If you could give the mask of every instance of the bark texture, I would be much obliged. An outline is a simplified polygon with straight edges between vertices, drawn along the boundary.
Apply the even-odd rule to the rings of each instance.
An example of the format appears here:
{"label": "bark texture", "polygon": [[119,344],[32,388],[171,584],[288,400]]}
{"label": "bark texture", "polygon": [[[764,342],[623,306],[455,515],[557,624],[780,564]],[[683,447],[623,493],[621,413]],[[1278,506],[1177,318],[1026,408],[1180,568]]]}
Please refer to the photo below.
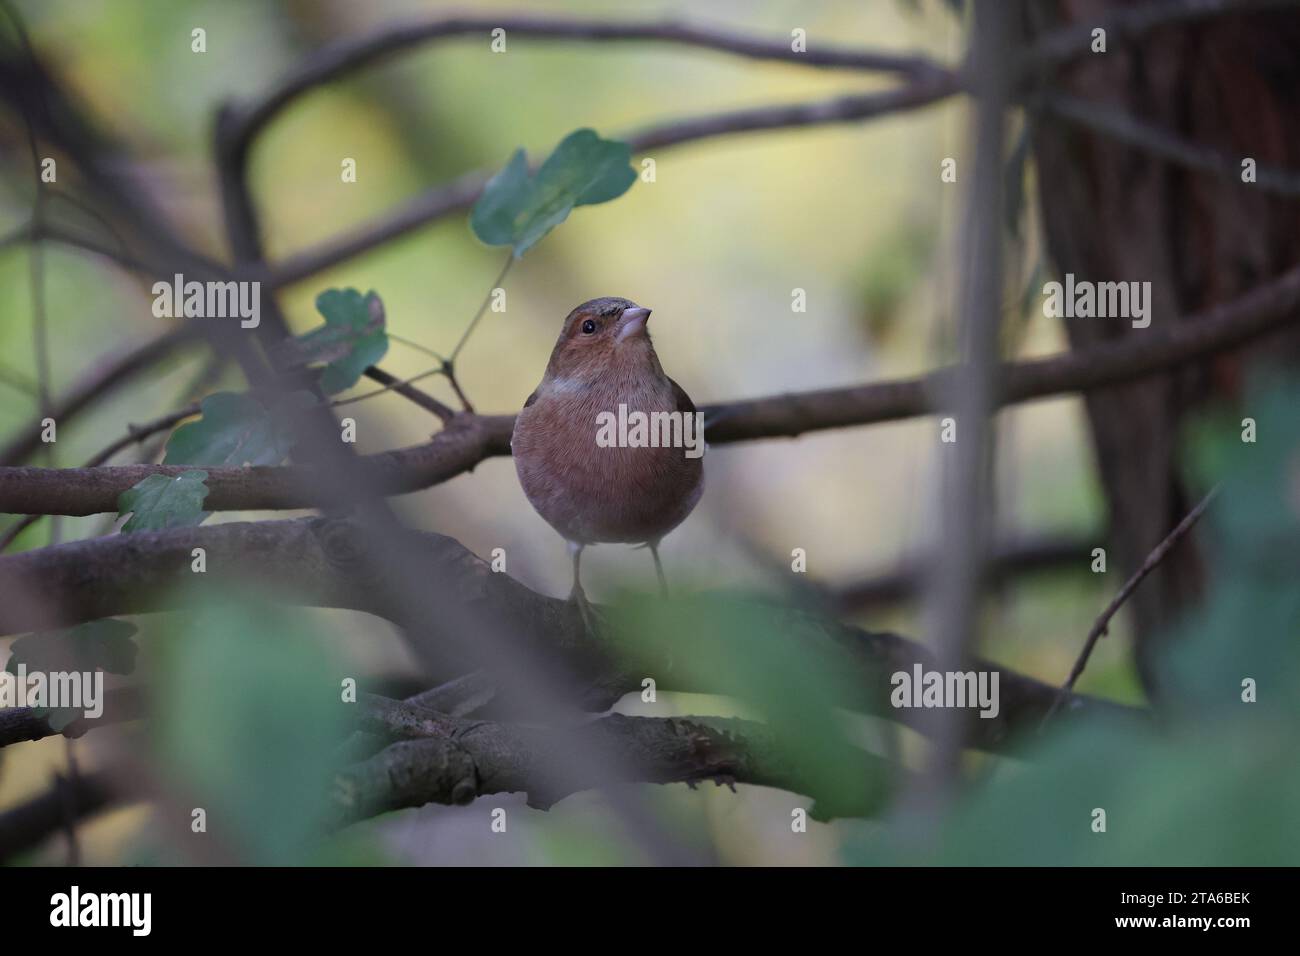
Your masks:
{"label": "bark texture", "polygon": [[[1077,279],[1151,281],[1152,327],[1141,330],[1122,320],[1089,318],[1066,320],[1071,348],[1084,351],[1104,341],[1153,336],[1286,271],[1300,261],[1300,201],[1280,197],[1231,177],[1193,170],[1118,139],[1044,115],[1035,121],[1033,142],[1046,243],[1058,277],[1073,272]],[[1075,61],[1056,78],[1056,89],[1094,105],[1126,113],[1143,123],[1238,160],[1250,156],[1261,166],[1300,169],[1300,10],[1280,10],[1160,27],[1138,44],[1118,45]],[[1246,380],[1266,363],[1295,364],[1300,358],[1300,328],[1295,324],[1239,353],[1210,357],[1141,380],[1091,390],[1084,395],[1100,473],[1111,511],[1112,555],[1124,573],[1131,573],[1193,506],[1205,490],[1188,487],[1183,464],[1185,426],[1208,402],[1241,400]],[[1171,554],[1132,597],[1138,669],[1150,694],[1160,692],[1154,657],[1167,625],[1205,589],[1205,564],[1194,543]],[[1132,6],[1115,0],[1066,0],[1051,7],[1029,5],[1033,27],[1040,32],[1066,23],[1088,24]]]}

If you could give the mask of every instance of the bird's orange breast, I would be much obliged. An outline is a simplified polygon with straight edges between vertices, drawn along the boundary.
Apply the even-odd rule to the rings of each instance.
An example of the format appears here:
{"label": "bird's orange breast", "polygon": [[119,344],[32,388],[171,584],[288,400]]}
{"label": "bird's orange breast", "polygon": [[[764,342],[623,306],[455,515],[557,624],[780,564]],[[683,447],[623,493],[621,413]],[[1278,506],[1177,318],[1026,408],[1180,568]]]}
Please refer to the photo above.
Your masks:
{"label": "bird's orange breast", "polygon": [[629,411],[687,414],[678,407],[672,384],[666,377],[650,383],[618,383],[581,387],[543,385],[517,418],[511,446],[517,471],[526,496],[541,516],[567,540],[580,543],[657,541],[683,521],[698,501],[703,487],[702,458],[687,456],[687,448],[604,446],[598,439],[603,411],[618,416],[620,403]]}

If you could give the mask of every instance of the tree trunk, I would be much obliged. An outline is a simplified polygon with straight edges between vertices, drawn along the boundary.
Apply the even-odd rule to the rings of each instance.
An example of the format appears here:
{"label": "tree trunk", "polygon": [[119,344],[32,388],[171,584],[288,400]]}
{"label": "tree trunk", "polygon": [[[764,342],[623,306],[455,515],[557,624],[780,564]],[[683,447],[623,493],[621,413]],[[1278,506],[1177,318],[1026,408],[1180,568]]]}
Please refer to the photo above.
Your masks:
{"label": "tree trunk", "polygon": [[[1243,292],[1300,261],[1300,204],[1235,178],[1191,170],[1109,137],[1043,114],[1035,120],[1032,138],[1047,247],[1059,278],[1151,281],[1152,326],[1143,330],[1122,319],[1083,318],[1066,320],[1071,348],[1083,349],[1103,339],[1159,332],[1162,325]],[[1162,28],[1133,43],[1086,55],[1056,79],[1059,91],[1123,113],[1238,161],[1250,156],[1261,165],[1300,170],[1300,11],[1280,11]],[[1300,331],[1288,330],[1255,348],[1133,384],[1090,391],[1086,402],[1101,478],[1111,508],[1111,572],[1131,573],[1195,503],[1203,489],[1188,488],[1183,467],[1183,426],[1206,402],[1237,400],[1250,371],[1264,360],[1300,360]],[[1149,695],[1159,695],[1154,655],[1170,623],[1204,588],[1204,568],[1194,536],[1173,551],[1132,596],[1138,670]],[[1041,5],[1029,5],[1034,32],[1067,23],[1090,24],[1130,4],[1104,0],[1063,0],[1049,22]]]}

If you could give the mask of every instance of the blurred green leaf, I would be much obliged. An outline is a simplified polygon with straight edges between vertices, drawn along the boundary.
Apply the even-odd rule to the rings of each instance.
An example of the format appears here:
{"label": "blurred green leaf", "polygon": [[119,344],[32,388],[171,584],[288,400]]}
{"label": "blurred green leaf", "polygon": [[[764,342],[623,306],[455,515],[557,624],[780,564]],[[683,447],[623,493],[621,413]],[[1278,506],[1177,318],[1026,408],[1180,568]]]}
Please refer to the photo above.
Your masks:
{"label": "blurred green leaf", "polygon": [[308,611],[252,600],[202,606],[185,616],[183,631],[165,654],[162,679],[154,683],[158,719],[152,723],[160,766],[176,776],[181,789],[208,813],[210,835],[219,838],[242,859],[259,866],[307,862],[314,857],[327,812],[335,750],[347,729],[345,707],[340,698],[340,674],[326,653],[317,621]]}
{"label": "blurred green leaf", "polygon": [[845,651],[826,638],[814,616],[766,601],[713,595],[665,600],[631,597],[612,610],[617,648],[627,660],[653,677],[653,659],[671,659],[675,685],[731,696],[753,710],[776,736],[788,767],[797,768],[797,778],[808,781],[807,793],[816,799],[815,816],[833,815],[839,807],[883,806],[891,781],[868,778],[856,756],[859,750],[849,741],[838,703],[859,695],[851,677],[857,670]]}
{"label": "blurred green leaf", "polygon": [[[60,630],[30,634],[12,642],[6,668],[9,673],[17,675],[19,665],[25,665],[27,673],[80,672],[102,671],[123,675],[132,673],[135,667],[137,648],[133,638],[137,631],[136,626],[128,622],[112,619],[103,619]],[[36,708],[37,715],[47,715],[51,728],[59,732],[74,720],[82,716],[82,711],[74,708]]]}
{"label": "blurred green leaf", "polygon": [[195,526],[202,523],[207,516],[202,507],[209,491],[205,483],[208,473],[201,470],[191,470],[177,476],[151,475],[120,495],[117,502],[119,514],[131,513],[131,517],[122,527],[123,534],[138,531]]}
{"label": "blurred green leaf", "polygon": [[[1237,409],[1213,413],[1190,431],[1189,461],[1202,484],[1221,483],[1221,491],[1198,528],[1198,544],[1206,559],[1212,588],[1205,602],[1188,612],[1166,642],[1161,667],[1161,721],[1130,724],[1099,722],[1052,727],[1020,765],[1005,763],[946,820],[927,857],[875,830],[845,848],[849,862],[878,864],[1035,865],[1292,865],[1300,856],[1300,830],[1293,822],[1300,800],[1300,763],[1294,756],[1300,726],[1300,552],[1300,387],[1275,383],[1251,390]],[[1257,442],[1242,442],[1240,419],[1256,419]],[[1093,832],[1096,810],[1105,810],[1106,832]]]}
{"label": "blurred green leaf", "polygon": [[388,343],[382,302],[373,290],[363,295],[355,288],[325,290],[317,297],[316,308],[325,319],[325,325],[296,338],[293,346],[305,364],[326,363],[320,378],[320,387],[328,394],[334,394],[354,386],[367,369],[381,360],[387,352]]}
{"label": "blurred green leaf", "polygon": [[291,392],[269,407],[260,399],[248,394],[221,392],[210,395],[201,402],[201,419],[179,427],[168,441],[164,464],[209,466],[278,465],[289,455],[295,440],[296,415],[315,403],[309,392]]}
{"label": "blurred green leaf", "polygon": [[861,282],[864,312],[868,330],[874,339],[883,340],[889,337],[899,325],[899,317],[906,299],[924,279],[933,259],[934,225],[909,219],[874,242],[863,263]]}
{"label": "blurred green leaf", "polygon": [[[1280,558],[1300,556],[1286,547],[1300,531],[1300,390],[1300,386],[1269,378],[1254,385],[1233,409],[1215,409],[1188,427],[1185,445],[1189,471],[1203,489],[1223,481],[1224,492],[1206,516],[1220,545],[1232,550],[1233,563],[1250,563],[1257,572],[1272,573],[1295,568],[1294,562],[1275,563]],[[1254,422],[1255,442],[1243,441],[1243,420],[1249,418]]]}
{"label": "blurred green leaf", "polygon": [[[1258,383],[1235,409],[1215,411],[1190,428],[1187,455],[1193,473],[1204,487],[1217,482],[1222,489],[1204,517],[1202,548],[1213,573],[1212,599],[1187,622],[1168,652],[1170,705],[1188,712],[1183,717],[1239,711],[1242,680],[1249,677],[1258,683],[1259,700],[1251,709],[1283,708],[1300,732],[1300,611],[1300,455],[1300,385],[1272,380]],[[1254,418],[1256,441],[1242,441],[1242,418]]]}
{"label": "blurred green leaf", "polygon": [[474,234],[487,245],[512,245],[514,257],[518,258],[552,229],[564,221],[575,206],[604,203],[621,195],[635,182],[636,174],[630,165],[631,149],[627,143],[602,139],[591,129],[579,129],[566,137],[540,167],[535,176],[530,177],[524,149],[517,150],[506,167],[489,181],[471,212],[470,223]]}
{"label": "blurred green leaf", "polygon": [[[1239,724],[1162,735],[1153,728],[1106,724],[1077,726],[1051,738],[1023,763],[1005,766],[942,825],[930,853],[894,844],[890,834],[865,829],[845,847],[846,862],[876,865],[1037,865],[1178,866],[1293,865],[1300,852],[1300,831],[1294,825],[1294,808],[1300,804],[1300,763],[1294,760],[1294,730],[1279,725]],[[1094,810],[1104,810],[1106,832],[1093,831]]]}
{"label": "blurred green leaf", "polygon": [[11,646],[7,670],[15,674],[18,663],[26,664],[29,671],[103,670],[115,674],[131,674],[134,668],[137,649],[132,639],[138,629],[134,624],[110,618],[89,622],[66,629],[32,634],[16,639]]}

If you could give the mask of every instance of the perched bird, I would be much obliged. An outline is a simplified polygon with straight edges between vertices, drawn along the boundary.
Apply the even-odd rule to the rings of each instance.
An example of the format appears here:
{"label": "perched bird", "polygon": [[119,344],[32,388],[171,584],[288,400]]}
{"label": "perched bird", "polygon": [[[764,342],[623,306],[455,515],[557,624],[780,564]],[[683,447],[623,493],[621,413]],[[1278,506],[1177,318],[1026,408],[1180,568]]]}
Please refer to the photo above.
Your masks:
{"label": "perched bird", "polygon": [[[580,555],[588,544],[620,542],[649,547],[663,594],[667,586],[657,544],[690,514],[703,492],[703,440],[701,419],[687,393],[662,370],[646,325],[651,311],[623,298],[601,297],[581,304],[567,316],[541,382],[518,415],[512,437],[512,451],[521,485],[532,506],[568,543],[573,562],[573,600],[577,600],[589,628],[592,620],[580,579]],[[637,412],[661,429],[636,432]],[[612,425],[634,421],[627,435]]]}

